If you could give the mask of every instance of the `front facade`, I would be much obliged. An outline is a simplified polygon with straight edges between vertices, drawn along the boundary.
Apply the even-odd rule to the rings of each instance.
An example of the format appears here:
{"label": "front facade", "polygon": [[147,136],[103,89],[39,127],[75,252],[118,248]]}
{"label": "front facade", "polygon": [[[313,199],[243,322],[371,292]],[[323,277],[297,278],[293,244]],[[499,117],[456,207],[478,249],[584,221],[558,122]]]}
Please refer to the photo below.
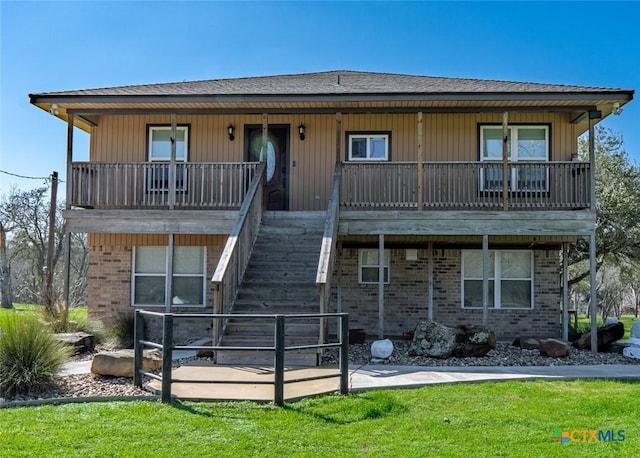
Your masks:
{"label": "front facade", "polygon": [[[632,99],[634,91],[613,89],[338,71],[320,73],[113,88],[30,95],[32,103],[67,121],[71,146],[74,125],[90,133],[90,161],[75,162],[69,145],[67,179],[68,231],[89,233],[89,316],[108,325],[117,315],[138,308],[173,311],[231,311],[256,234],[247,237],[249,248],[237,261],[240,273],[229,281],[226,268],[237,241],[238,219],[253,214],[256,230],[265,219],[287,215],[298,220],[318,218],[324,221],[322,243],[318,243],[317,287],[319,311],[349,311],[351,328],[364,328],[369,335],[397,336],[413,330],[419,320],[431,319],[448,325],[487,324],[502,339],[523,335],[560,337],[563,331],[563,249],[578,237],[593,237],[595,224],[593,158],[577,158],[577,138],[594,124]],[[183,333],[192,336],[209,332],[186,325]],[[260,205],[250,206],[250,199],[260,199]]]}

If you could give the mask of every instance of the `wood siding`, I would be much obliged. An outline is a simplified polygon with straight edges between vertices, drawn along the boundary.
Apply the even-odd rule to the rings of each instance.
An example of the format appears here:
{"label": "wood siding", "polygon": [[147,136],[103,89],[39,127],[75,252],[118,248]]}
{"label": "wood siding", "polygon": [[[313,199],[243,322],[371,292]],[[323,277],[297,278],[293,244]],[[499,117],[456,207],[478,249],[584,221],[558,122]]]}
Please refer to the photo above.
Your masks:
{"label": "wood siding", "polygon": [[[291,126],[289,176],[289,209],[294,211],[326,209],[336,157],[335,148],[336,128],[335,115],[329,114],[315,115],[301,114],[297,115],[269,115],[268,124],[287,124]],[[244,125],[259,125],[262,121],[261,115],[177,115],[177,123],[189,125],[189,162],[239,162],[244,160]],[[423,117],[424,161],[478,161],[478,124],[501,123],[502,113],[458,114],[433,114],[425,113]],[[101,162],[144,162],[147,158],[147,125],[170,124],[170,114],[162,115],[117,115],[100,117],[98,126],[93,128],[90,143],[90,160]],[[348,149],[346,143],[346,132],[391,131],[391,161],[417,161],[417,114],[343,114],[342,119],[341,160],[345,160]],[[530,124],[546,123],[551,125],[551,161],[568,160],[577,149],[577,126],[570,124],[569,113],[510,113],[509,123]],[[297,126],[301,123],[306,126],[306,139],[302,142],[297,136]],[[230,124],[235,125],[235,141],[229,141],[226,128]]]}
{"label": "wood siding", "polygon": [[[125,233],[90,233],[88,236],[88,246],[93,248],[146,246],[165,246],[169,243],[167,234],[147,234]],[[175,246],[194,246],[223,247],[226,242],[227,236],[223,235],[178,234],[176,234],[174,240]]]}

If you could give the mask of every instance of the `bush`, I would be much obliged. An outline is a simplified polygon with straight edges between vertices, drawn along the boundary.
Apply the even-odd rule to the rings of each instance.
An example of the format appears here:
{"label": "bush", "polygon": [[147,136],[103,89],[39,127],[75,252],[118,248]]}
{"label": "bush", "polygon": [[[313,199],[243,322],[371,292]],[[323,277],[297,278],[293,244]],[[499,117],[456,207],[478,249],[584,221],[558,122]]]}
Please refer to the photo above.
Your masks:
{"label": "bush", "polygon": [[57,340],[48,327],[35,316],[10,314],[0,317],[0,395],[9,397],[19,394],[26,394],[37,391],[52,382],[52,378],[71,354],[71,350],[63,343]]}
{"label": "bush", "polygon": [[121,348],[133,348],[134,344],[135,314],[130,312],[118,316],[118,317],[110,329],[110,334],[115,338],[117,346]]}

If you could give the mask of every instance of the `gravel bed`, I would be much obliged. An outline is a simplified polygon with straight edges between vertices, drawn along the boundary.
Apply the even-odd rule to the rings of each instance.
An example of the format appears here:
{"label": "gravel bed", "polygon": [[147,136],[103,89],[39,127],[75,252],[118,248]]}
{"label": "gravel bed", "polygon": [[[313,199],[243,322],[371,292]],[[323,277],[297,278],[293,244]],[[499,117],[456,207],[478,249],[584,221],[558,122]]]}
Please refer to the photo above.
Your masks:
{"label": "gravel bed", "polygon": [[[496,348],[483,357],[455,358],[441,359],[409,355],[410,341],[398,340],[394,342],[394,349],[392,357],[376,364],[399,365],[440,366],[549,366],[572,365],[629,364],[640,365],[640,360],[626,358],[616,353],[596,353],[572,349],[570,356],[563,358],[552,358],[540,355],[539,350],[525,350],[506,343],[498,343]],[[135,387],[131,378],[96,376],[89,374],[55,377],[54,384],[39,392],[7,399],[0,398],[0,404],[12,401],[22,401],[58,398],[136,396],[151,396],[149,391]],[[353,365],[363,365],[369,363],[371,356],[369,343],[350,345],[349,361]],[[323,356],[322,364],[337,364],[337,349],[332,349]],[[96,352],[73,356],[74,361],[90,360]],[[187,358],[183,360],[174,361],[174,368],[196,358]]]}

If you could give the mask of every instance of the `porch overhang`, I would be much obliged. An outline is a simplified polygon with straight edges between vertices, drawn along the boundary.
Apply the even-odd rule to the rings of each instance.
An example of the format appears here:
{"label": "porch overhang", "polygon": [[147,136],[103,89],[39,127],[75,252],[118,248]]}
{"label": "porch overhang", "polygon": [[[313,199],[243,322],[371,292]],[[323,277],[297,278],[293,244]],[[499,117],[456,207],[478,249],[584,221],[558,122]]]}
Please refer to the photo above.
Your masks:
{"label": "porch overhang", "polygon": [[396,235],[433,235],[474,236],[480,234],[494,236],[500,235],[551,236],[588,236],[594,231],[596,218],[595,212],[585,211],[560,212],[556,211],[519,211],[515,212],[491,211],[341,211],[338,232],[340,236],[353,235],[373,235],[377,234]]}
{"label": "porch overhang", "polygon": [[66,232],[79,233],[136,233],[159,234],[228,234],[236,221],[238,212],[233,210],[224,211],[182,210],[178,211],[162,210],[112,210],[70,209],[62,212],[66,222]]}

